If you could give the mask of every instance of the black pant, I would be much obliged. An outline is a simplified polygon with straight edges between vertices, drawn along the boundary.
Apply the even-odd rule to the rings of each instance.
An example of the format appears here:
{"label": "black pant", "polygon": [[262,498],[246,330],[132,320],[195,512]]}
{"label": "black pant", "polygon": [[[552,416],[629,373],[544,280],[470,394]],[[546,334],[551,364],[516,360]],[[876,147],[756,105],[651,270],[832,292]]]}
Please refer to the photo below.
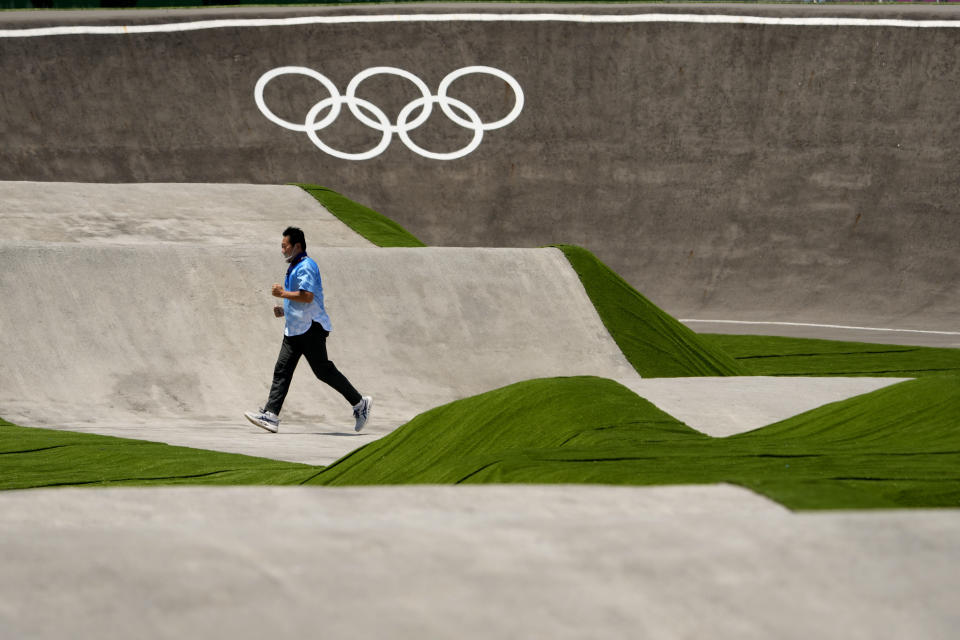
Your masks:
{"label": "black pant", "polygon": [[329,334],[319,323],[314,323],[306,333],[296,336],[284,336],[275,367],[273,381],[268,401],[264,409],[279,415],[289,388],[293,375],[301,356],[305,356],[316,377],[337,391],[353,406],[360,402],[362,397],[346,378],[327,357],[326,340]]}

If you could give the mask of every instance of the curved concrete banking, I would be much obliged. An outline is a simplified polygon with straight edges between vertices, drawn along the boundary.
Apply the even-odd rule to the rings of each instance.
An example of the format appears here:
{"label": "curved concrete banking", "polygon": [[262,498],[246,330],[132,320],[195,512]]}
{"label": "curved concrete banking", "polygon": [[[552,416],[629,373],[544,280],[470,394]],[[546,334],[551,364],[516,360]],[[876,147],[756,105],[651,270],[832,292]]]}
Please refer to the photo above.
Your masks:
{"label": "curved concrete banking", "polygon": [[[0,15],[0,32],[62,26],[111,27],[117,33],[0,37],[0,180],[321,182],[397,220],[430,245],[533,246],[565,242],[586,246],[669,313],[683,318],[768,321],[956,331],[960,310],[960,227],[954,220],[960,189],[953,166],[960,150],[957,98],[960,94],[960,11],[954,7],[877,7],[698,5],[549,5],[550,18],[542,5],[456,5],[444,5],[149,12],[6,12]],[[419,156],[394,136],[381,155],[362,162],[339,159],[316,147],[305,134],[281,128],[266,118],[253,100],[256,81],[268,70],[291,64],[323,72],[341,93],[362,70],[387,64],[414,73],[435,93],[448,72],[475,64],[496,67],[515,77],[526,99],[517,121],[486,133],[474,153],[447,163]],[[474,76],[457,79],[451,91],[488,123],[504,116],[514,104],[514,93],[496,78]],[[303,76],[273,80],[264,97],[278,116],[297,122],[326,94],[317,81]],[[365,80],[360,93],[393,119],[419,92],[407,79],[380,77]],[[470,142],[474,134],[436,114],[410,135],[420,147],[447,153]],[[334,148],[355,152],[375,147],[382,135],[346,115],[317,135]],[[137,28],[165,23],[184,30],[196,21],[235,20],[199,30],[134,33]]]}
{"label": "curved concrete banking", "polygon": [[[161,440],[172,423],[204,434],[193,446],[205,446],[204,437],[222,437],[223,420],[237,437],[250,430],[241,417],[243,409],[254,409],[265,401],[282,332],[282,321],[272,317],[269,284],[282,279],[284,266],[277,249],[247,245],[224,247],[193,245],[92,247],[88,245],[0,245],[0,287],[4,296],[0,349],[4,354],[1,409],[6,418],[26,424],[86,428],[102,433],[111,424],[127,434]],[[367,434],[358,438],[315,438],[316,434],[339,435],[351,424],[349,404],[311,376],[305,364],[299,370],[283,413],[286,422],[281,437],[257,437],[245,453],[300,459],[330,461],[434,406],[524,379],[557,375],[591,374],[622,379],[637,377],[604,328],[572,270],[559,250],[413,249],[321,248],[311,252],[320,265],[334,330],[328,345],[332,358],[361,391],[376,397],[376,416]],[[327,443],[304,447],[304,439]]]}
{"label": "curved concrete banking", "polygon": [[5,637],[58,638],[310,637],[357,638],[599,638],[836,639],[955,638],[957,619],[955,595],[960,587],[960,514],[957,510],[794,514],[743,489],[724,485],[644,488],[514,485],[477,487],[143,489],[6,492],[0,495],[0,544],[4,550],[4,580],[0,582],[0,627]]}
{"label": "curved concrete banking", "polygon": [[[20,424],[89,431],[324,465],[436,406],[522,380],[555,376],[592,375],[615,379],[693,427],[717,436],[760,427],[814,407],[898,382],[891,378],[817,379],[751,378],[640,380],[608,333],[572,268],[559,250],[454,248],[385,249],[370,246],[298,188],[218,185],[99,185],[0,183],[0,217],[7,235],[0,241],[0,354],[0,416]],[[351,432],[349,406],[301,365],[284,409],[281,435],[273,436],[248,425],[240,415],[265,401],[283,325],[273,315],[269,285],[282,278],[285,266],[279,253],[279,233],[290,223],[305,228],[310,254],[319,262],[334,330],[329,342],[331,356],[360,390],[375,397],[375,417],[362,436]]]}
{"label": "curved concrete banking", "polygon": [[3,224],[0,244],[13,246],[37,243],[63,243],[93,247],[191,244],[224,248],[236,245],[275,245],[279,254],[280,234],[288,225],[300,226],[315,244],[327,247],[373,247],[371,243],[342,223],[301,188],[294,186],[230,184],[153,183],[135,184],[99,184],[56,182],[0,182],[0,220]]}
{"label": "curved concrete banking", "polygon": [[[0,216],[6,232],[0,243],[1,328],[0,415],[22,424],[85,430],[286,459],[327,463],[437,405],[525,379],[558,375],[592,374],[628,381],[638,378],[604,328],[571,267],[558,249],[383,249],[371,247],[299,188],[243,186],[215,185],[93,185],[0,183]],[[310,252],[320,265],[334,330],[328,345],[332,357],[361,390],[376,397],[376,416],[363,436],[352,437],[350,406],[301,367],[286,402],[282,435],[274,438],[245,423],[241,413],[265,402],[283,323],[272,316],[269,286],[282,278],[285,267],[279,252],[279,234],[288,223],[304,227]]]}

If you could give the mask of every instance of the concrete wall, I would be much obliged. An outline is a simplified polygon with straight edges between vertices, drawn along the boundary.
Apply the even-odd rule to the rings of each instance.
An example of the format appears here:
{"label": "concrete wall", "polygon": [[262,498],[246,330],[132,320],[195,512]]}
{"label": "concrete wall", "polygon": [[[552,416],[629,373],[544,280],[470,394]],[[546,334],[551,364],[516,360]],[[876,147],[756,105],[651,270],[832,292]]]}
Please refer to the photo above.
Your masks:
{"label": "concrete wall", "polygon": [[[535,246],[563,241],[585,245],[661,306],[678,316],[827,322],[954,330],[960,306],[960,227],[956,162],[960,148],[960,28],[643,23],[603,24],[533,21],[357,23],[217,29],[136,35],[68,35],[0,39],[0,180],[321,183],[394,218],[430,245]],[[512,125],[486,133],[476,151],[453,162],[427,159],[411,151],[396,137],[379,157],[363,161],[340,160],[318,149],[305,135],[270,123],[254,102],[254,87],[264,72],[287,64],[320,70],[343,92],[356,73],[379,64],[399,67],[418,75],[434,93],[446,74],[463,66],[488,65],[508,72],[523,88],[525,107]],[[867,7],[456,5],[457,11],[504,12],[675,13],[960,20],[953,8]],[[0,15],[0,29],[70,24],[150,24],[207,18],[432,12],[451,11],[451,4],[377,7],[229,10],[202,12],[12,13]],[[473,76],[456,81],[456,95],[488,122],[503,117],[513,106],[514,92],[493,77]],[[328,95],[315,80],[287,76],[269,84],[264,97],[281,118],[302,120],[313,104]],[[410,81],[379,76],[363,83],[363,95],[393,117],[418,94]],[[468,143],[474,134],[436,114],[410,136],[424,148],[450,152]],[[342,150],[361,151],[378,143],[380,134],[343,116],[321,136]]]}

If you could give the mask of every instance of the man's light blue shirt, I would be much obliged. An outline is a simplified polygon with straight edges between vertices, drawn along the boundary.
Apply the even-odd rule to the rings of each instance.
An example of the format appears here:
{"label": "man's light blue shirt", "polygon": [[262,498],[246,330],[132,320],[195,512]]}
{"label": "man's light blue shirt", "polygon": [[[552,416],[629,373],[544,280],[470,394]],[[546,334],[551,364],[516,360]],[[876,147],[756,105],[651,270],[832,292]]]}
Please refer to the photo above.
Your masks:
{"label": "man's light blue shirt", "polygon": [[332,331],[332,325],[324,307],[324,301],[322,283],[318,265],[304,253],[288,270],[284,286],[285,290],[294,292],[302,290],[311,292],[314,297],[310,303],[296,302],[284,298],[284,305],[285,325],[284,334],[291,337],[304,334],[309,330],[313,322],[317,322],[327,331]]}

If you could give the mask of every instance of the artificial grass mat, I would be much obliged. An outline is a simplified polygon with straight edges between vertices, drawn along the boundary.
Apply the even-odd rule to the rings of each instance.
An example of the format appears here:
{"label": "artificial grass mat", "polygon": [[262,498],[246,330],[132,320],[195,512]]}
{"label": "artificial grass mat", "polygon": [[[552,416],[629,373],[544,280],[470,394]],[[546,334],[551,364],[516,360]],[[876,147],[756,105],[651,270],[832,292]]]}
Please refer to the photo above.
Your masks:
{"label": "artificial grass mat", "polygon": [[959,507],[960,495],[960,377],[938,376],[905,382],[841,402],[834,403],[755,431],[718,439],[693,430],[612,380],[581,377],[528,381],[439,407],[422,415],[391,434],[356,451],[319,473],[310,483],[329,485],[433,483],[589,483],[640,485],[734,483],[757,491],[793,509],[925,507]]}
{"label": "artificial grass mat", "polygon": [[318,185],[308,184],[296,184],[322,204],[326,209],[354,231],[378,247],[422,247],[427,246],[393,220],[330,189]]}
{"label": "artificial grass mat", "polygon": [[18,427],[0,421],[0,489],[78,485],[361,485],[489,483],[559,483],[631,485],[658,485],[732,483],[750,488],[792,509],[960,507],[960,376],[931,376],[902,383],[816,409],[761,429],[718,439],[692,429],[613,380],[590,377],[555,378],[526,381],[438,407],[419,416],[392,433],[357,450],[326,468],[105,436]]}
{"label": "artificial grass mat", "polygon": [[585,290],[610,334],[627,359],[641,377],[668,377],[748,375],[747,370],[720,348],[706,341],[650,301],[588,250],[573,245],[558,245],[578,275]]}
{"label": "artificial grass mat", "polygon": [[947,374],[960,375],[960,349],[889,345],[816,339],[742,335],[698,334],[705,343],[732,356],[748,375],[765,376],[822,376],[920,377]]}
{"label": "artificial grass mat", "polygon": [[285,462],[242,455],[195,449],[139,440],[65,431],[22,427],[0,420],[0,490],[64,486],[173,485],[177,484],[206,485],[248,485],[297,484],[315,475],[319,469],[309,465]]}

